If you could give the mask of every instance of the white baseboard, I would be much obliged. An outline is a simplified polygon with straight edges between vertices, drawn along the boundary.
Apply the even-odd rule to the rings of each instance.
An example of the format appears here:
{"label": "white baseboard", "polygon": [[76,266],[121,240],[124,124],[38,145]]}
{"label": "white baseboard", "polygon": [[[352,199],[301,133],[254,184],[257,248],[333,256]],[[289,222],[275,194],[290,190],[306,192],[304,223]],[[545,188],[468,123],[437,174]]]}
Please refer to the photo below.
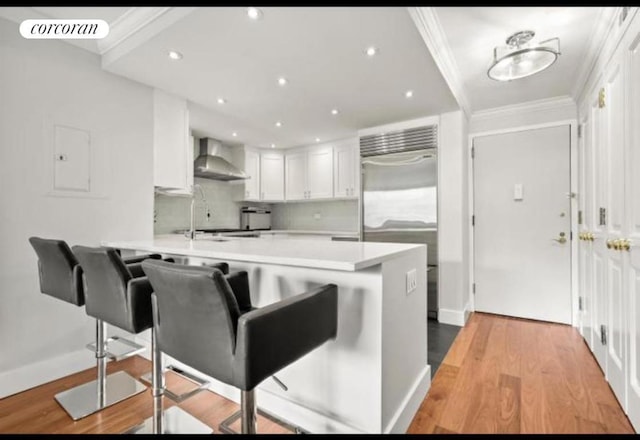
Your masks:
{"label": "white baseboard", "polygon": [[438,322],[457,326],[461,326],[461,327],[465,325],[465,310],[460,310],[446,309],[440,308],[438,311]]}
{"label": "white baseboard", "polygon": [[394,434],[405,434],[425,397],[430,387],[431,381],[431,366],[427,365],[420,376],[416,380],[410,392],[405,397],[400,407],[384,430],[385,434],[391,433]]}
{"label": "white baseboard", "polygon": [[83,349],[48,359],[23,366],[0,374],[0,398],[3,398],[78,372],[91,367],[95,365],[95,357],[93,352],[83,348]]}

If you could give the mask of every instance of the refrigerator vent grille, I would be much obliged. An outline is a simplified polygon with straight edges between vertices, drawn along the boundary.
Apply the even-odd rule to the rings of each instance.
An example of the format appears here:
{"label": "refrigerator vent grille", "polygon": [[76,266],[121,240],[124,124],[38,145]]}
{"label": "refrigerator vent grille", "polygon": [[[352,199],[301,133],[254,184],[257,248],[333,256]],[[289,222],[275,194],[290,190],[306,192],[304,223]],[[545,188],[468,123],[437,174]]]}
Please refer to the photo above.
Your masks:
{"label": "refrigerator vent grille", "polygon": [[360,153],[361,157],[380,155],[419,150],[430,148],[437,148],[438,137],[437,134],[437,125],[426,126],[384,133],[365,136],[360,138]]}

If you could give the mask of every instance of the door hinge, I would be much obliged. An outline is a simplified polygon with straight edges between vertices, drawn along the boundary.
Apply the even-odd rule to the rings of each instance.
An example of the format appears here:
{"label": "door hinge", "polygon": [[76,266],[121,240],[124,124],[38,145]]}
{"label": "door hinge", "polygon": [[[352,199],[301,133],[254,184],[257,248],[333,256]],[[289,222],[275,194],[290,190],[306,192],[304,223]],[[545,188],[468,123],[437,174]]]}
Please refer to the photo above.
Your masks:
{"label": "door hinge", "polygon": [[580,296],[578,299],[579,301],[578,305],[579,307],[579,311],[583,311],[584,310],[583,305],[583,297]]}
{"label": "door hinge", "polygon": [[475,227],[475,215],[472,215],[471,222],[473,227],[474,225]]}
{"label": "door hinge", "polygon": [[579,210],[578,213],[578,224],[581,225],[583,224],[583,214],[582,210]]}
{"label": "door hinge", "polygon": [[607,345],[607,328],[605,325],[601,325],[601,329],[600,327],[601,333],[601,341],[602,345]]}
{"label": "door hinge", "polygon": [[476,285],[474,282],[472,285],[472,291],[475,296],[476,290]]}
{"label": "door hinge", "polygon": [[601,208],[603,207],[599,208],[599,225],[601,226],[605,226],[606,224],[606,208]]}
{"label": "door hinge", "polygon": [[582,136],[582,124],[579,124],[577,127],[577,134],[578,138],[581,138]]}
{"label": "door hinge", "polygon": [[598,94],[598,107],[600,108],[604,108],[605,106],[605,89],[603,88],[601,88]]}
{"label": "door hinge", "polygon": [[573,233],[574,232],[570,231],[570,240],[573,240]]}
{"label": "door hinge", "polygon": [[472,159],[475,158],[475,146],[472,146],[471,151],[471,157]]}

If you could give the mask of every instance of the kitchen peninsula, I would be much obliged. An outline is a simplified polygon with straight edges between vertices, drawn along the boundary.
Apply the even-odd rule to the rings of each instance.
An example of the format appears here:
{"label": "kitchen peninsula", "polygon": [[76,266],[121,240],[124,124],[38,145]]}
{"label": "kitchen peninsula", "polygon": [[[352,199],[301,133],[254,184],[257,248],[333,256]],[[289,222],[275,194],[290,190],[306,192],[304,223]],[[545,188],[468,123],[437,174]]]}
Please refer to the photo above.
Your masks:
{"label": "kitchen peninsula", "polygon": [[[312,433],[404,433],[430,387],[430,367],[427,363],[427,331],[426,284],[427,250],[425,245],[361,242],[340,242],[313,240],[263,240],[251,238],[227,238],[215,237],[190,240],[178,235],[165,235],[146,241],[106,241],[101,244],[133,253],[156,252],[193,264],[220,261],[228,262],[232,271],[246,270],[249,275],[252,301],[259,307],[287,298],[322,284],[333,283],[338,286],[338,337],[281,371],[277,376],[288,386],[288,392],[281,389],[274,381],[268,380],[258,387],[257,398],[259,407]],[[212,379],[210,389],[239,402],[239,391]],[[144,333],[136,338],[142,343],[149,344],[149,335]],[[165,363],[181,364],[167,357]]]}

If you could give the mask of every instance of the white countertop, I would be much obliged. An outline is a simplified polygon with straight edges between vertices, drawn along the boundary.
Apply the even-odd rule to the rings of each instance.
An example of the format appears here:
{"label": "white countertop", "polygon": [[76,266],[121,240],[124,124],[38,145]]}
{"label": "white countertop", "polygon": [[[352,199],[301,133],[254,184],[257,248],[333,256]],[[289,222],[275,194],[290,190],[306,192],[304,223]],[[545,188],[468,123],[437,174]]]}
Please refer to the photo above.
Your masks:
{"label": "white countertop", "polygon": [[226,241],[217,241],[212,238],[200,237],[192,241],[180,235],[157,235],[153,240],[131,241],[105,241],[102,245],[123,249],[235,261],[240,261],[347,271],[357,271],[386,261],[412,250],[422,247],[426,250],[426,244],[413,244],[303,240],[278,240],[277,242],[252,238],[225,238]]}
{"label": "white countertop", "polygon": [[359,232],[355,231],[336,231],[304,230],[261,230],[257,232],[259,232],[262,234],[281,234],[320,235],[343,236],[359,236]]}

